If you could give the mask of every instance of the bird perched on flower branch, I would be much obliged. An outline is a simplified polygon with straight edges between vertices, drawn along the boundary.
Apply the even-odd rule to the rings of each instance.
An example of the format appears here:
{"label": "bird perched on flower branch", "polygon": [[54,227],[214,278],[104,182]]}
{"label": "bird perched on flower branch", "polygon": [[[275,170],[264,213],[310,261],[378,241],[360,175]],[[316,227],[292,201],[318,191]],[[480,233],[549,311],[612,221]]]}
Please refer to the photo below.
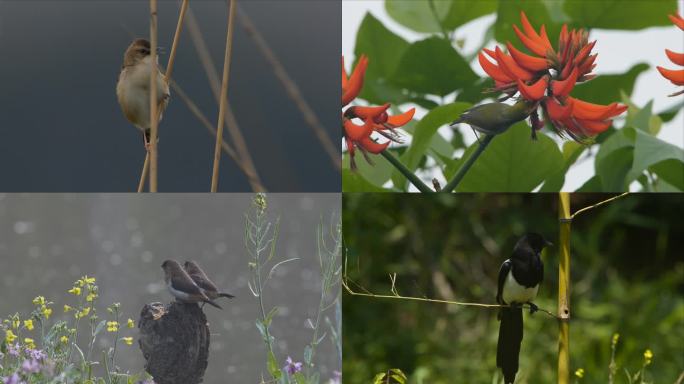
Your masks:
{"label": "bird perched on flower branch", "polygon": [[[600,105],[591,103],[569,96],[576,84],[588,81],[596,77],[591,72],[596,66],[595,62],[598,54],[592,54],[596,41],[589,42],[588,32],[581,29],[568,29],[567,25],[563,25],[556,47],[551,44],[543,24],[538,33],[532,25],[523,11],[520,15],[522,30],[517,26],[512,27],[529,54],[517,49],[510,41],[506,45],[508,49],[507,53],[497,46],[494,50],[484,48],[478,55],[479,62],[484,71],[494,80],[495,86],[492,90],[506,94],[500,101],[519,95],[520,100],[531,106],[528,114],[532,129],[532,136],[545,125],[544,120],[550,122],[560,136],[568,135],[576,141],[581,142],[606,130],[612,125],[612,119],[624,112],[628,106],[615,103]],[[479,117],[478,107],[473,108],[475,117],[479,119],[479,128],[484,131],[500,131],[501,127],[498,121],[501,117],[490,114],[486,117]],[[499,104],[486,108],[500,109],[508,113],[516,113]],[[473,117],[466,117],[459,120],[468,124]],[[539,115],[537,108],[541,108],[544,121]]]}

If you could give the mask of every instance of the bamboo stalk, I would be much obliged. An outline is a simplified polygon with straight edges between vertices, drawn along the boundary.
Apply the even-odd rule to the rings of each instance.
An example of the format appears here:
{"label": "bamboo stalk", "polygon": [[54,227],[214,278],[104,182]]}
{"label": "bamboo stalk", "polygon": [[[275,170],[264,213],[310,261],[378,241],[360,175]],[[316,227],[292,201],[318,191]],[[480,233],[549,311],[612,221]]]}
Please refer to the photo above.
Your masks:
{"label": "bamboo stalk", "polygon": [[150,43],[151,67],[152,65],[150,80],[150,141],[149,146],[150,168],[149,192],[157,192],[158,160],[157,146],[158,128],[158,124],[157,81],[157,39],[157,0],[150,0]]}
{"label": "bamboo stalk", "polygon": [[568,384],[570,376],[569,345],[570,294],[570,233],[571,227],[570,200],[569,193],[565,192],[559,192],[559,217],[560,225],[559,246],[560,250],[559,259],[559,280],[558,303],[559,333],[558,356],[558,384]]}
{"label": "bamboo stalk", "polygon": [[221,152],[221,144],[223,140],[223,128],[227,98],[232,52],[233,29],[235,10],[235,6],[236,0],[231,0],[230,2],[227,26],[226,44],[224,56],[224,61],[219,108],[219,114],[217,126],[217,131],[214,155],[214,159],[211,186],[211,192],[217,192]]}

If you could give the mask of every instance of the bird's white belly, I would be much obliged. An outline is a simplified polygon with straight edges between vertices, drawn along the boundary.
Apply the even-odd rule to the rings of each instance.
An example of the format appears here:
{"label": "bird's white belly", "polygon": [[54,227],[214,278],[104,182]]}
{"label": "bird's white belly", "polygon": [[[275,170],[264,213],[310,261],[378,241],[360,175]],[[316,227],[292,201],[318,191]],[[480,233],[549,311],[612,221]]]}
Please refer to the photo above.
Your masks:
{"label": "bird's white belly", "polygon": [[179,300],[186,302],[191,302],[193,301],[188,293],[175,289],[173,287],[170,282],[167,285],[169,292],[175,297]]}
{"label": "bird's white belly", "polygon": [[502,297],[506,304],[510,304],[514,302],[520,304],[529,302],[535,299],[538,291],[539,285],[529,288],[522,286],[514,279],[512,271],[509,272],[504,284]]}

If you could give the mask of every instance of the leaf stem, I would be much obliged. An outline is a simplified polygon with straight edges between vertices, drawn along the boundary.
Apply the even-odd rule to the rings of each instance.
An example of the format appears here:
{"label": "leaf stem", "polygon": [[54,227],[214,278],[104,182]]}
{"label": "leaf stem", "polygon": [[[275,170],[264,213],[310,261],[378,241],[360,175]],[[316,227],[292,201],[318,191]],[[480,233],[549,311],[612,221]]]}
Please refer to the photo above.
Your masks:
{"label": "leaf stem", "polygon": [[386,159],[399,171],[422,193],[430,193],[434,191],[425,184],[412,172],[386,149],[379,153]]}
{"label": "leaf stem", "polygon": [[491,142],[495,135],[487,135],[480,141],[476,150],[466,161],[461,167],[453,179],[442,188],[442,192],[452,192],[458,185],[475,162],[484,151],[489,144]]}

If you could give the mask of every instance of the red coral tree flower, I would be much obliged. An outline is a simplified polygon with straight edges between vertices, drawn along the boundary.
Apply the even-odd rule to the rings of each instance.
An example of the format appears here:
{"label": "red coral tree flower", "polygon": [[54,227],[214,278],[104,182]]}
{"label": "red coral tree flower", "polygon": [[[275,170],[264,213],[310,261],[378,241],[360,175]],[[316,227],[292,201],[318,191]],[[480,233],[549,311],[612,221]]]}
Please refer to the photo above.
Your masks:
{"label": "red coral tree flower", "polygon": [[[383,151],[393,142],[401,142],[399,135],[395,130],[411,121],[415,112],[415,107],[400,115],[390,116],[387,112],[391,104],[387,103],[381,106],[364,107],[360,106],[351,106],[342,112],[342,122],[344,133],[344,137],[350,156],[351,169],[356,169],[356,164],[354,159],[356,147],[360,150],[368,163],[373,164],[367,153],[377,154]],[[363,54],[350,76],[347,76],[344,64],[344,60],[342,56],[342,108],[346,106],[358,96],[362,89],[365,74],[368,64],[368,58]],[[371,137],[374,132],[383,136],[389,140],[383,143],[378,142]],[[354,123],[355,119],[363,120],[363,124]]]}
{"label": "red coral tree flower", "polygon": [[[676,70],[670,70],[660,66],[656,66],[661,75],[677,86],[684,86],[684,69]],[[684,53],[676,53],[666,48],[665,52],[670,61],[680,66],[684,66]],[[684,18],[677,14],[673,14],[668,16],[673,23],[683,31],[684,31]],[[681,90],[668,96],[676,96],[684,93],[684,89]]]}
{"label": "red coral tree flower", "polygon": [[[560,136],[566,134],[579,142],[604,131],[610,127],[612,119],[625,111],[628,106],[615,103],[608,105],[593,104],[571,97],[570,94],[575,84],[591,80],[595,75],[591,73],[596,66],[595,62],[598,54],[592,54],[596,41],[588,42],[588,32],[581,29],[568,30],[567,25],[563,25],[556,48],[551,43],[543,24],[537,33],[523,11],[520,15],[522,31],[517,25],[513,25],[514,31],[530,55],[518,49],[511,43],[507,42],[508,54],[498,47],[493,50],[485,49],[477,56],[482,69],[496,82],[494,90],[506,93],[508,99],[518,94],[524,99],[540,106],[546,119],[551,122]],[[534,138],[535,131],[541,129],[544,125],[536,110],[530,116]]]}

